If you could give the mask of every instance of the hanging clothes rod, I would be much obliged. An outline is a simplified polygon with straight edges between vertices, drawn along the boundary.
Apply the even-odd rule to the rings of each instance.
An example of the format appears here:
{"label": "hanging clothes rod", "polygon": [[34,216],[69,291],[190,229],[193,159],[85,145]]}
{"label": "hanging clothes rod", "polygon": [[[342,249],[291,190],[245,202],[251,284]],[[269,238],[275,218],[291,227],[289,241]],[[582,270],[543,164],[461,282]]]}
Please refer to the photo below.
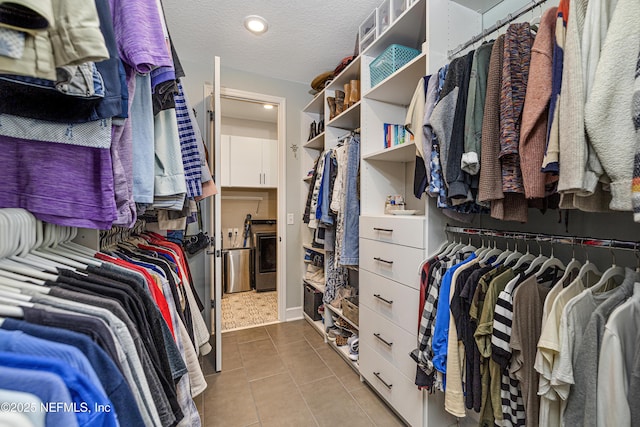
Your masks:
{"label": "hanging clothes rod", "polygon": [[545,3],[548,0],[532,0],[528,5],[524,6],[515,12],[509,14],[504,20],[499,20],[492,26],[486,29],[465,43],[452,50],[448,51],[448,58],[450,59],[466,49],[502,27],[510,23],[526,13]]}
{"label": "hanging clothes rod", "polygon": [[499,237],[507,239],[534,240],[538,242],[543,242],[585,246],[637,251],[640,251],[640,242],[624,241],[612,239],[599,239],[587,237],[552,235],[541,233],[502,231],[489,229],[448,226],[445,229],[446,233],[471,235],[495,237]]}

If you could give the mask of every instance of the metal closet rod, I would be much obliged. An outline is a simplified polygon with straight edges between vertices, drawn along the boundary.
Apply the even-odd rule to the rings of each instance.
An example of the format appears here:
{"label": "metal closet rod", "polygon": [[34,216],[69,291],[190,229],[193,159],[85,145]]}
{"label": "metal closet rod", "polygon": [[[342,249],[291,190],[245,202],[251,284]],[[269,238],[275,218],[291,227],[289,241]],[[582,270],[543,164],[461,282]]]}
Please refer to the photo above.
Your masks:
{"label": "metal closet rod", "polygon": [[445,230],[447,233],[471,235],[498,237],[509,239],[534,240],[540,242],[558,243],[563,244],[605,248],[638,251],[640,250],[640,242],[626,241],[611,239],[600,239],[588,237],[554,235],[539,233],[504,231],[480,228],[475,228],[451,226],[446,226]]}
{"label": "metal closet rod", "polygon": [[460,45],[456,48],[448,52],[448,58],[450,59],[456,55],[484,38],[488,35],[496,31],[502,27],[510,23],[526,13],[545,3],[548,0],[532,0],[528,5],[524,6],[515,12],[508,14],[506,18],[502,20],[498,20],[494,25],[486,29],[465,43]]}

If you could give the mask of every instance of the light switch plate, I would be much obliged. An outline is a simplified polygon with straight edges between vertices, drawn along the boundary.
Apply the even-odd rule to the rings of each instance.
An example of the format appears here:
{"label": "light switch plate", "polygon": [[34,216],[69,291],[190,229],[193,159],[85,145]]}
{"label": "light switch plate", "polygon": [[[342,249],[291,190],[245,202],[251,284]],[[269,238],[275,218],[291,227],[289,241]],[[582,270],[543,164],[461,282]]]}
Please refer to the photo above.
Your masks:
{"label": "light switch plate", "polygon": [[294,223],[294,214],[292,213],[288,213],[287,216],[287,224],[289,225],[293,225]]}

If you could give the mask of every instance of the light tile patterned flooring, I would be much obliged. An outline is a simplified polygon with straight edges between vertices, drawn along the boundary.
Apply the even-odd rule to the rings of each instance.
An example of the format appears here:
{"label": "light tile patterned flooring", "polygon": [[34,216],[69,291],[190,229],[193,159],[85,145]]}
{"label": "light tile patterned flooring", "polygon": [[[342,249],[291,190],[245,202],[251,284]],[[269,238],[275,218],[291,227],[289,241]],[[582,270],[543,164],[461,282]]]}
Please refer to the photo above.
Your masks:
{"label": "light tile patterned flooring", "polygon": [[258,292],[252,291],[233,293],[224,295],[222,301],[222,321],[221,329],[223,332],[243,328],[251,327],[271,323],[278,320],[277,292]]}
{"label": "light tile patterned flooring", "polygon": [[223,372],[216,374],[210,357],[205,357],[202,361],[208,387],[206,391],[195,399],[204,427],[220,426],[229,427],[260,426],[264,427],[341,426],[404,426],[400,420],[359,377],[334,350],[325,344],[319,333],[304,320],[223,333]]}

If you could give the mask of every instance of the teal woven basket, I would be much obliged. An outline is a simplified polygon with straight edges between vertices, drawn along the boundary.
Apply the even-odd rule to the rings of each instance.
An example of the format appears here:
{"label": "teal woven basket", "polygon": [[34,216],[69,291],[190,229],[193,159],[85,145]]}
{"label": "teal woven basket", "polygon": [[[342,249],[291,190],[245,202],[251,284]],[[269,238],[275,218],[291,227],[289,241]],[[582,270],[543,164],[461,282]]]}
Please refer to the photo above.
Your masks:
{"label": "teal woven basket", "polygon": [[392,44],[370,64],[370,73],[371,87],[375,87],[379,83],[388,77],[407,63],[420,54],[420,51],[415,49],[396,44]]}

